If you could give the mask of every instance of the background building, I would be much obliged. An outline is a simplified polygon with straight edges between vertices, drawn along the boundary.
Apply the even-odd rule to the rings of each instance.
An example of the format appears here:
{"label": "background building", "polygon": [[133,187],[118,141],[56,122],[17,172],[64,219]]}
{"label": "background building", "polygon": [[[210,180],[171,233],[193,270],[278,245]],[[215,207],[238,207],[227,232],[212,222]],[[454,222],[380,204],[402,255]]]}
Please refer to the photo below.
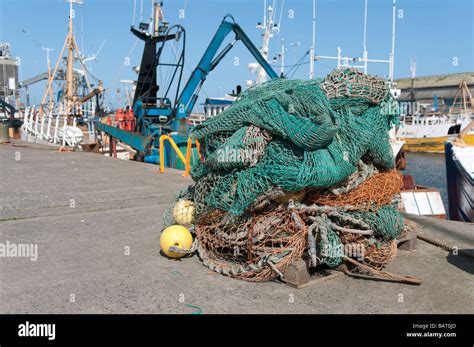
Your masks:
{"label": "background building", "polygon": [[474,72],[441,75],[437,75],[412,78],[405,78],[396,80],[397,88],[401,89],[401,95],[399,99],[402,115],[418,113],[422,114],[431,113],[439,113],[448,112],[453,103],[457,91],[462,82],[465,81],[471,94],[474,94]]}
{"label": "background building", "polygon": [[16,105],[16,101],[19,96],[18,64],[14,57],[12,57],[9,43],[0,42],[0,100],[4,101],[12,105]]}

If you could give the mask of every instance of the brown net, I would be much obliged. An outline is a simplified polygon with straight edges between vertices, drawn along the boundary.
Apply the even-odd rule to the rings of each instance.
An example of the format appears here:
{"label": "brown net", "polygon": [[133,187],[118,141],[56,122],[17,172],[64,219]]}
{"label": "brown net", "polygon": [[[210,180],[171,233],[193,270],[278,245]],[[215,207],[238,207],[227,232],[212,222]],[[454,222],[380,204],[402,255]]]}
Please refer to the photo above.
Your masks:
{"label": "brown net", "polygon": [[281,275],[291,262],[301,258],[306,247],[306,229],[303,223],[299,221],[299,216],[285,209],[278,209],[273,211],[253,217],[244,218],[240,220],[226,223],[225,218],[221,218],[220,212],[215,211],[207,216],[206,220],[201,219],[196,226],[196,236],[199,242],[198,252],[205,265],[217,272],[226,275],[245,280],[258,282],[271,280]]}
{"label": "brown net", "polygon": [[382,79],[377,77],[364,74],[353,68],[341,68],[335,70],[329,74],[321,85],[321,89],[325,91],[328,98],[337,98],[346,97],[366,99],[376,104],[378,104],[387,97],[389,90],[387,83]]}
{"label": "brown net", "polygon": [[402,175],[396,170],[386,172],[378,173],[369,178],[364,182],[354,189],[345,194],[336,195],[334,194],[319,194],[316,192],[306,194],[306,203],[315,204],[323,206],[351,206],[359,210],[364,210],[377,211],[380,207],[391,203],[394,196],[400,193],[403,183]]}
{"label": "brown net", "polygon": [[365,249],[364,258],[364,263],[378,270],[382,269],[386,265],[395,259],[397,255],[397,242],[398,241],[394,240],[380,244],[374,243],[370,244],[368,240],[364,240]]}
{"label": "brown net", "polygon": [[367,236],[341,232],[340,231],[339,235],[345,248],[349,246],[361,253],[356,255],[362,258],[361,261],[366,264],[378,270],[379,270],[395,259],[397,255],[397,240],[385,241],[385,242],[371,238],[367,238]]}

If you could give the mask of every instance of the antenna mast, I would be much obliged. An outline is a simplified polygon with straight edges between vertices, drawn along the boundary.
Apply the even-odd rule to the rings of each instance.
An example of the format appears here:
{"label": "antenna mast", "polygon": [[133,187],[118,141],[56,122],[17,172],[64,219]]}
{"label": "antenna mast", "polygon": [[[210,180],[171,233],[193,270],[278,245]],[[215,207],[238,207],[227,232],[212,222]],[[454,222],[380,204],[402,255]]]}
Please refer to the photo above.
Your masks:
{"label": "antenna mast", "polygon": [[368,4],[368,0],[365,0],[364,15],[364,27],[363,46],[363,53],[364,69],[364,73],[367,74],[368,68],[368,60],[367,41],[367,24]]}
{"label": "antenna mast", "polygon": [[[262,46],[260,51],[264,59],[268,61],[269,47],[269,40],[273,37],[273,33],[279,30],[277,25],[274,25],[274,19],[273,21],[274,13],[274,8],[271,6],[269,6],[264,13],[264,20],[263,24],[258,23],[257,28],[264,30],[263,31],[262,36],[263,37],[262,42]],[[266,81],[266,77],[267,75],[263,67],[259,66],[257,72],[256,84],[262,83]],[[264,2],[264,6],[266,6],[266,0]],[[272,4],[275,5],[275,0]]]}
{"label": "antenna mast", "polygon": [[[55,48],[43,47],[42,46],[42,50],[46,51],[47,59],[47,69],[48,79],[51,78],[51,72],[50,55],[50,51],[53,51],[54,49]],[[50,89],[49,97],[50,105],[50,111],[52,108],[52,89]]]}
{"label": "antenna mast", "polygon": [[74,36],[73,15],[74,17],[73,2],[75,0],[68,0],[70,7],[69,22],[67,40],[67,48],[68,52],[67,59],[67,70],[66,74],[67,86],[66,112],[68,115],[72,110],[72,106],[73,100],[72,100],[74,93],[74,77],[73,73],[74,63]]}
{"label": "antenna mast", "polygon": [[314,71],[315,49],[315,45],[316,25],[316,2],[317,1],[313,0],[312,7],[312,44],[310,50],[310,79],[314,79]]}
{"label": "antenna mast", "polygon": [[[74,74],[74,51],[80,52],[74,36],[74,29],[73,20],[74,14],[73,3],[78,4],[82,4],[82,0],[65,0],[70,3],[69,9],[68,32],[63,46],[61,50],[55,67],[52,74],[49,75],[48,83],[41,102],[40,109],[42,112],[46,98],[52,91],[52,83],[58,71],[59,65],[61,63],[64,51],[67,49],[66,79],[67,86],[66,93],[66,105],[65,112],[68,116],[73,112],[75,91]],[[78,58],[81,55],[77,54]]]}
{"label": "antenna mast", "polygon": [[[389,82],[391,87],[393,86],[395,46],[395,31],[396,9],[396,0],[393,0],[392,19],[392,45],[389,59],[369,59],[367,48],[367,28],[368,6],[368,0],[365,0],[364,13],[364,26],[363,49],[363,57],[355,57],[343,56],[341,47],[337,47],[337,56],[328,56],[318,55],[314,56],[314,60],[327,59],[337,61],[337,67],[352,67],[360,69],[363,69],[364,73],[368,73],[368,63],[384,63],[389,65]],[[358,65],[354,65],[357,63],[362,63]]]}
{"label": "antenna mast", "polygon": [[413,115],[415,114],[415,105],[416,107],[415,100],[414,81],[416,77],[416,58],[412,60],[410,66],[411,78],[410,97],[411,108],[410,112],[412,116]]}
{"label": "antenna mast", "polygon": [[392,43],[390,56],[389,73],[389,79],[391,84],[393,84],[394,73],[394,69],[395,49],[395,43],[396,23],[396,0],[393,0],[392,17]]}

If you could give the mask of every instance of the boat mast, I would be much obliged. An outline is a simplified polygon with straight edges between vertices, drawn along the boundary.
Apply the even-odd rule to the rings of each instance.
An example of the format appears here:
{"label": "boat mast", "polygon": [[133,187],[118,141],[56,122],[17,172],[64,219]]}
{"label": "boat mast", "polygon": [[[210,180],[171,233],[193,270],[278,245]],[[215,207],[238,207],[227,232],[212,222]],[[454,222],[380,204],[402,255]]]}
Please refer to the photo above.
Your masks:
{"label": "boat mast", "polygon": [[[314,74],[314,68],[311,68],[313,60],[318,60],[325,59],[337,61],[337,68],[346,67],[351,67],[361,69],[366,73],[368,72],[368,63],[384,63],[389,65],[389,83],[391,88],[393,85],[395,46],[395,31],[396,9],[396,0],[393,0],[392,17],[392,40],[391,51],[389,59],[369,59],[367,48],[367,28],[368,6],[368,0],[365,0],[364,13],[364,25],[363,48],[363,57],[355,57],[343,56],[341,47],[337,47],[337,55],[335,56],[314,55],[314,58],[310,59],[311,62],[310,67],[310,77],[312,71]],[[358,65],[354,63],[363,63]]]}
{"label": "boat mast", "polygon": [[285,57],[285,40],[283,39],[281,39],[281,54],[280,52],[281,57],[281,61],[280,76],[284,77]]}
{"label": "boat mast", "polygon": [[310,79],[314,79],[314,73],[315,49],[315,45],[316,25],[316,2],[317,1],[313,0],[312,7],[312,44],[310,50],[310,72],[309,77]]}
{"label": "boat mast", "polygon": [[155,2],[154,2],[153,6],[154,11],[153,20],[153,35],[156,36],[160,33],[159,32],[160,22],[163,21],[163,17],[161,5]]}
{"label": "boat mast", "polygon": [[[263,30],[262,37],[262,46],[260,52],[264,59],[268,62],[269,47],[269,43],[271,37],[272,39],[274,31],[278,31],[278,26],[274,24],[274,12],[275,0],[273,3],[273,7],[269,6],[267,10],[266,5],[266,0],[264,0],[264,19],[263,23],[256,26]],[[262,83],[266,81],[267,76],[266,72],[262,66],[258,66],[257,73],[256,84]]]}
{"label": "boat mast", "polygon": [[69,114],[72,110],[73,106],[74,84],[74,77],[73,73],[74,63],[74,51],[73,14],[74,16],[73,7],[73,0],[68,0],[70,7],[69,20],[67,40],[67,48],[68,52],[67,59],[66,77],[67,85],[66,113]]}
{"label": "boat mast", "polygon": [[[64,52],[67,48],[68,54],[67,53],[66,75],[66,103],[65,114],[68,115],[72,113],[75,100],[74,79],[74,63],[75,55],[74,57],[75,50],[79,51],[77,44],[74,37],[74,31],[73,18],[74,16],[73,3],[78,4],[82,4],[82,0],[65,0],[70,3],[69,13],[68,32],[64,44],[61,50],[55,67],[52,74],[49,75],[48,83],[41,102],[40,111],[42,112],[47,97],[52,91],[52,82],[57,74],[60,63],[61,63]],[[87,78],[85,79],[89,88],[89,85]]]}
{"label": "boat mast", "polygon": [[390,57],[389,70],[389,80],[391,85],[393,85],[394,73],[394,69],[395,49],[395,44],[396,24],[396,0],[393,0],[392,13],[392,41]]}
{"label": "boat mast", "polygon": [[415,115],[415,97],[414,82],[416,75],[416,59],[414,60],[412,60],[410,68],[411,72],[411,80],[410,97],[411,109],[410,111],[411,115]]}
{"label": "boat mast", "polygon": [[367,74],[368,68],[368,60],[367,41],[367,24],[368,4],[368,0],[365,0],[364,13],[364,25],[363,44],[363,53],[364,69],[364,73]]}
{"label": "boat mast", "polygon": [[[51,69],[50,56],[50,52],[54,50],[54,48],[44,47],[41,48],[45,51],[46,51],[47,59],[47,69],[48,79],[51,78]],[[49,100],[50,110],[52,110],[53,98],[52,93],[52,89],[50,89],[49,94]]]}

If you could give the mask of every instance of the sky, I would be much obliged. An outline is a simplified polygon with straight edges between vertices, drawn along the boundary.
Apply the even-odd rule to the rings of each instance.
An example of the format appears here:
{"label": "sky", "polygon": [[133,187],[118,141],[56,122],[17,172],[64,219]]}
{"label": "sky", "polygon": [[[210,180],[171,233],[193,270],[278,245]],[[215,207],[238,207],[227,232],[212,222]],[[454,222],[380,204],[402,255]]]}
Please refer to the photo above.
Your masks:
{"label": "sky", "polygon": [[[410,77],[410,62],[416,58],[416,76],[474,71],[474,0],[397,0],[395,63],[395,78]],[[131,67],[139,65],[143,46],[130,32],[130,25],[140,23],[140,7],[143,2],[143,21],[150,17],[152,0],[83,0],[84,4],[75,6],[75,31],[77,41],[86,57],[96,54],[96,60],[89,62],[92,75],[102,80],[107,91],[107,105],[113,108],[125,106],[125,86],[120,80],[137,78]],[[46,54],[42,47],[55,48],[51,53],[52,65],[56,63],[66,35],[69,6],[64,0],[0,0],[0,41],[10,43],[14,55],[20,57],[20,81],[47,71]],[[186,28],[186,51],[184,75],[185,81],[199,61],[225,14],[231,13],[257,47],[261,45],[261,32],[255,25],[263,20],[264,0],[164,0],[164,13],[166,21]],[[364,0],[316,0],[316,55],[336,56],[338,46],[346,56],[361,57],[363,49]],[[303,57],[311,46],[312,30],[312,0],[275,0],[275,20],[280,23],[280,29],[271,40],[269,58],[276,56],[281,49],[281,39],[285,42],[285,71],[300,62],[292,71],[291,78],[307,79],[309,75],[309,56]],[[255,79],[255,75],[248,71],[247,64],[255,60],[240,41],[207,78],[198,103],[202,103],[204,97],[222,96],[247,80]],[[392,13],[392,0],[368,0],[367,46],[370,59],[388,59],[391,47]],[[323,77],[337,66],[334,60],[320,60],[315,63],[316,77]],[[40,103],[45,83],[39,83],[30,89],[31,103]],[[370,74],[388,75],[388,65],[373,63],[368,68]],[[274,68],[279,73],[280,62],[276,61]],[[126,57],[130,58],[130,67],[124,64]],[[232,33],[221,47],[233,39]],[[273,0],[267,0],[267,6],[273,5]]]}

